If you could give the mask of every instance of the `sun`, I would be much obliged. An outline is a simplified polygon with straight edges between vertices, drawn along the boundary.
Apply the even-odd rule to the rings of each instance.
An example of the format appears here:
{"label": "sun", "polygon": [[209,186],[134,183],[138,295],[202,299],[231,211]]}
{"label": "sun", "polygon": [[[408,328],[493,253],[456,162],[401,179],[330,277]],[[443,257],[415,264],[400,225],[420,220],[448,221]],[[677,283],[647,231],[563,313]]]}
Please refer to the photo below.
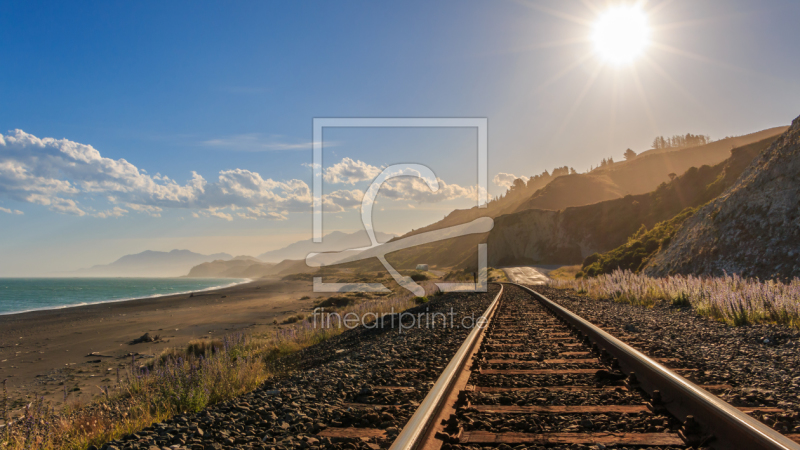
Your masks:
{"label": "sun", "polygon": [[594,31],[592,36],[596,49],[603,59],[617,64],[631,62],[647,45],[649,37],[649,28],[646,15],[638,8],[634,6],[619,6],[609,10],[600,16],[594,26]]}

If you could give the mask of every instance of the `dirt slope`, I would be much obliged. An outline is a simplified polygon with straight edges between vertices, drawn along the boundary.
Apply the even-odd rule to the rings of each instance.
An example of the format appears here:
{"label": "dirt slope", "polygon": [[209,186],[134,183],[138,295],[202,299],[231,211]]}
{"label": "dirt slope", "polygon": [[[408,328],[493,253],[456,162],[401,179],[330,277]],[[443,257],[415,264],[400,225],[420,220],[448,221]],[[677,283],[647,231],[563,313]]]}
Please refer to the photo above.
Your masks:
{"label": "dirt slope", "polygon": [[650,260],[644,271],[648,275],[661,276],[673,273],[720,275],[724,272],[762,278],[783,278],[800,276],[798,257],[800,250],[800,173],[800,117],[798,117],[787,132],[781,136],[764,152],[755,158],[736,183],[715,200],[705,205],[679,229],[669,245]]}

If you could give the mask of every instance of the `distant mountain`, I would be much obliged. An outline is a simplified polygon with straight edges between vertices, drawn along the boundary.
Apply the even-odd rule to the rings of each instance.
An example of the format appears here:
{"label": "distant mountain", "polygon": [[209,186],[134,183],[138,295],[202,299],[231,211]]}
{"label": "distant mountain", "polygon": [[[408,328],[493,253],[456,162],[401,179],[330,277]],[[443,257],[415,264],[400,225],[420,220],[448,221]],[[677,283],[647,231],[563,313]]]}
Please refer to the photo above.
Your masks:
{"label": "distant mountain", "polygon": [[721,275],[725,273],[765,279],[788,279],[800,276],[798,257],[800,250],[800,142],[800,116],[793,121],[789,130],[772,143],[770,147],[756,157],[734,184],[715,200],[704,205],[690,218],[685,221],[668,244],[647,263],[643,273],[654,276],[674,274]]}
{"label": "distant mountain", "polygon": [[[366,231],[361,230],[349,234],[342,232],[336,231],[324,236],[322,243],[313,243],[310,239],[302,241],[296,242],[278,250],[269,251],[258,256],[261,261],[268,262],[280,262],[286,260],[304,260],[309,253],[316,252],[337,252],[353,248],[357,248],[369,246],[370,242]],[[382,243],[389,241],[396,235],[386,233],[376,232],[376,239]]]}
{"label": "distant mountain", "polygon": [[311,268],[306,265],[304,260],[285,260],[279,263],[267,263],[244,259],[235,259],[226,261],[220,260],[203,263],[192,268],[187,276],[194,278],[259,278],[273,276],[282,276],[295,273],[313,272],[317,268]]}
{"label": "distant mountain", "polygon": [[146,251],[136,254],[123,256],[114,262],[106,265],[98,265],[73,272],[71,275],[83,277],[177,277],[185,275],[193,266],[206,262],[223,259],[227,260],[232,258],[231,254],[221,253],[209,255],[198,254],[187,250],[176,250],[168,252],[154,251]]}

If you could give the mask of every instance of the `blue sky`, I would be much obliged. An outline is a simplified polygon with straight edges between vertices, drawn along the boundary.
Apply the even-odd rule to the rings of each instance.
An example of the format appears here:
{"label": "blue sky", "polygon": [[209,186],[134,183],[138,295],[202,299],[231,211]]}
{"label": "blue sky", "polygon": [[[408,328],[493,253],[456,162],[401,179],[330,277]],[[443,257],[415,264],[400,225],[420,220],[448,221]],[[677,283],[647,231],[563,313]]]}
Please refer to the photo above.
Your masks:
{"label": "blue sky", "polygon": [[[287,2],[0,2],[0,41],[3,51],[0,79],[0,133],[18,129],[37,139],[54,138],[91,146],[109,161],[125,160],[143,173],[123,189],[96,185],[99,175],[53,166],[32,168],[40,159],[18,140],[0,155],[6,161],[12,146],[31,173],[79,186],[48,197],[31,197],[31,188],[0,183],[1,275],[39,274],[109,262],[129,252],[186,248],[200,252],[259,253],[311,235],[311,216],[293,202],[303,201],[295,186],[278,204],[259,203],[255,221],[239,217],[243,210],[219,209],[226,202],[246,209],[253,193],[181,200],[154,200],[137,190],[148,176],[154,184],[189,186],[194,172],[210,186],[224,191],[220,171],[244,171],[279,184],[298,180],[310,185],[311,129],[313,117],[488,117],[489,125],[490,179],[500,172],[527,176],[567,164],[582,172],[609,155],[619,159],[625,149],[646,150],[655,135],[693,132],[719,138],[787,124],[800,113],[800,62],[796,45],[800,3],[789,1],[674,0],[644,2],[654,41],[631,65],[615,67],[598,59],[589,40],[591,22],[614,2],[521,1]],[[430,223],[456,207],[470,207],[469,187],[476,182],[472,134],[445,130],[436,133],[342,130],[331,132],[326,165],[349,159],[369,169],[397,162],[427,163],[446,184],[461,188],[435,202],[414,201],[413,186],[405,193],[410,200],[383,201],[374,221],[381,231],[400,233]],[[358,211],[343,198],[338,211],[326,218],[326,231],[359,229]],[[330,185],[331,191],[365,190],[368,180]],[[492,186],[491,194],[502,193],[502,186]]]}

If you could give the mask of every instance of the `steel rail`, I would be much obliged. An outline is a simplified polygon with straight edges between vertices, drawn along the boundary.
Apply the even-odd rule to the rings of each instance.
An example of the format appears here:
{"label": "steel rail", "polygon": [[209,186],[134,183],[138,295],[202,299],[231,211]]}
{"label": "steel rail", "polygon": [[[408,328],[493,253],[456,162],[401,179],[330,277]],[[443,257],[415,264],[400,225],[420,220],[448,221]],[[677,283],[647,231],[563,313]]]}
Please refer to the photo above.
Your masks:
{"label": "steel rail", "polygon": [[485,328],[488,319],[496,308],[504,289],[500,284],[500,290],[490,305],[476,323],[481,323],[481,326],[475,326],[435,383],[423,401],[393,443],[389,450],[415,450],[424,442],[424,438],[433,425],[434,421],[449,395],[454,383],[467,361],[468,357],[472,353],[472,349]]}
{"label": "steel rail", "polygon": [[722,450],[735,449],[800,450],[800,445],[679,375],[568,310],[528,287],[514,283],[505,283],[517,286],[530,293],[541,303],[557,316],[576,329],[619,362],[620,368],[627,374],[635,373],[635,381],[639,387],[652,396],[654,390],[658,390],[661,396],[663,407],[682,422],[691,414],[703,430],[698,437],[703,445]]}

